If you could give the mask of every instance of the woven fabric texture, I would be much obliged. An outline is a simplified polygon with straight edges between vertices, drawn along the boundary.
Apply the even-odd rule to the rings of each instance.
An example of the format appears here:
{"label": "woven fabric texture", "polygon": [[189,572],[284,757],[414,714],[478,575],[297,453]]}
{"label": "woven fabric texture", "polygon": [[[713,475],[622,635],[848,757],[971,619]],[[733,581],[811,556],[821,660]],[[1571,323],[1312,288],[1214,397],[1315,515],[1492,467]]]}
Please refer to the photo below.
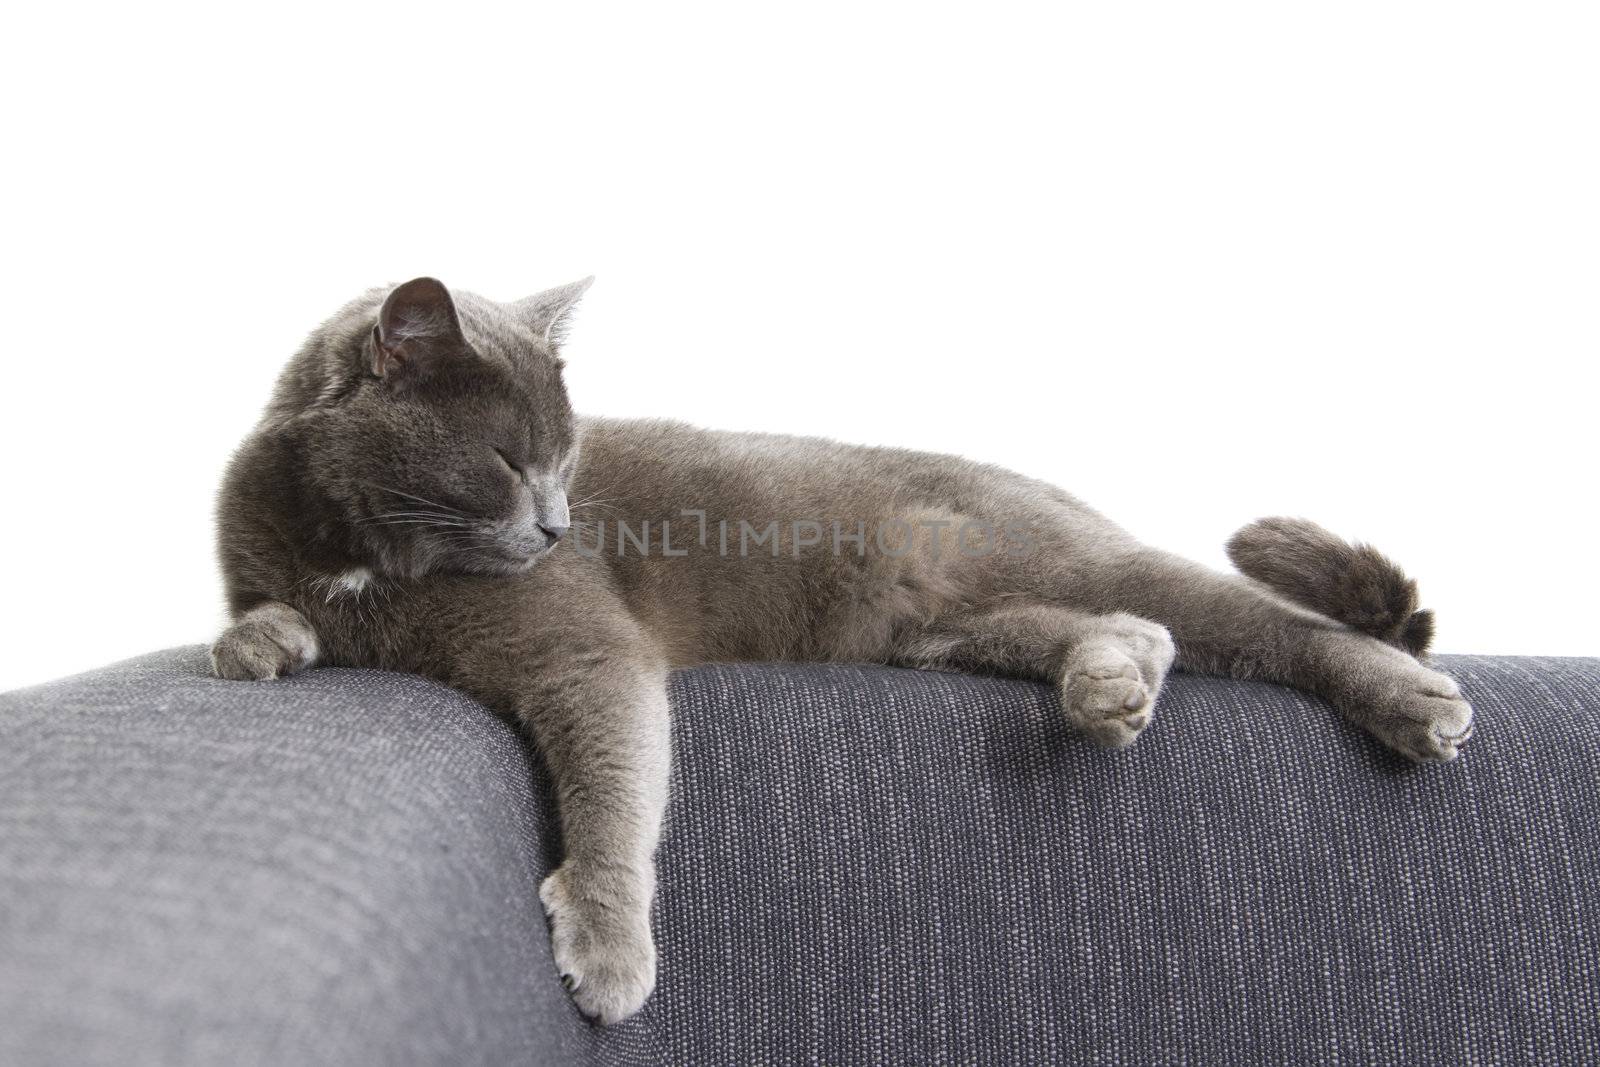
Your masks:
{"label": "woven fabric texture", "polygon": [[1284,688],[1178,675],[1170,680],[1155,724],[1131,751],[1107,754],[1072,735],[1047,688],[1003,680],[847,666],[708,666],[674,676],[675,774],[655,921],[662,962],[657,992],[636,1020],[602,1031],[579,1019],[556,981],[535,887],[559,851],[546,781],[511,727],[447,689],[407,676],[325,669],[271,685],[210,680],[202,650],[184,648],[0,698],[0,1063],[1007,1064],[1584,1063],[1600,1058],[1600,660],[1444,657],[1479,711],[1479,732],[1457,764],[1413,769],[1340,723],[1322,703]]}

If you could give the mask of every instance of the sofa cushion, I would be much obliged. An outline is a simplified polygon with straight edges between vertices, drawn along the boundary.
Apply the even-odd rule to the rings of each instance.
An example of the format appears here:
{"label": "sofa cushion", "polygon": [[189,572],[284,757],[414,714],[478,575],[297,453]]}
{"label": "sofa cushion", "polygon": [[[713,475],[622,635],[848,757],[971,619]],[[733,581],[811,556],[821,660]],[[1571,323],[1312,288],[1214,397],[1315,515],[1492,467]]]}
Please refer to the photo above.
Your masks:
{"label": "sofa cushion", "polygon": [[1099,751],[1069,732],[1048,688],[1014,681],[850,666],[713,666],[676,674],[674,799],[660,856],[658,991],[637,1019],[604,1031],[582,1021],[557,983],[535,889],[558,851],[546,782],[514,730],[468,700],[420,678],[328,669],[269,684],[209,679],[202,650],[184,648],[0,699],[0,1063],[991,1063],[1578,1062],[1599,1058],[1600,850],[1600,660],[1444,657],[1479,710],[1479,734],[1455,765],[1412,768],[1339,722],[1320,701],[1277,686],[1175,675],[1147,735],[1127,752]]}

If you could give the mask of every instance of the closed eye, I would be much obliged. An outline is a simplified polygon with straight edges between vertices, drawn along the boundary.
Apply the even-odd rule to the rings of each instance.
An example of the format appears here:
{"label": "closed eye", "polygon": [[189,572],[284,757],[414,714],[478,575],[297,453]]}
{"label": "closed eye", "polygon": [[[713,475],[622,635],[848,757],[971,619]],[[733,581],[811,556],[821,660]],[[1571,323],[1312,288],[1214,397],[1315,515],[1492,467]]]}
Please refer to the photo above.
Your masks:
{"label": "closed eye", "polygon": [[496,455],[505,468],[518,479],[521,480],[524,476],[522,470],[509,458],[507,454],[499,449],[494,449]]}

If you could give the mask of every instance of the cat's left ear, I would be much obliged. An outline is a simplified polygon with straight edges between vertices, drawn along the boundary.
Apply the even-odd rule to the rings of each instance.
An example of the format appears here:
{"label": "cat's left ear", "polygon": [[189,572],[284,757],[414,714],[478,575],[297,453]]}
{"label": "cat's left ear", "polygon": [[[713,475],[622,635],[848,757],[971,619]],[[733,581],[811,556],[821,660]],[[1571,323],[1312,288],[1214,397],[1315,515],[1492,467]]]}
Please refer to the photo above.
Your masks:
{"label": "cat's left ear", "polygon": [[515,302],[512,307],[525,325],[552,346],[558,346],[565,338],[566,328],[577,302],[595,280],[592,275],[578,281],[553,288]]}

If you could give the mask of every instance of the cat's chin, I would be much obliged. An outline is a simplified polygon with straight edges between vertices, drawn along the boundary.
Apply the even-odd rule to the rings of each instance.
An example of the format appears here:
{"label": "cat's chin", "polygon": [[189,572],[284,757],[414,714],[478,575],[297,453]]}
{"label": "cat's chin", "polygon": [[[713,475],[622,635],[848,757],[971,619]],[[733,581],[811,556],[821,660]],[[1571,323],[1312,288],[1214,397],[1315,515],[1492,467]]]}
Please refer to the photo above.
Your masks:
{"label": "cat's chin", "polygon": [[527,558],[518,563],[510,564],[506,572],[507,575],[516,575],[525,574],[532,570],[549,554],[549,550],[543,550],[535,555]]}
{"label": "cat's chin", "polygon": [[542,549],[529,556],[507,556],[488,559],[478,559],[465,566],[439,568],[437,572],[463,574],[484,577],[513,577],[525,574],[532,570],[550,554],[550,549]]}

